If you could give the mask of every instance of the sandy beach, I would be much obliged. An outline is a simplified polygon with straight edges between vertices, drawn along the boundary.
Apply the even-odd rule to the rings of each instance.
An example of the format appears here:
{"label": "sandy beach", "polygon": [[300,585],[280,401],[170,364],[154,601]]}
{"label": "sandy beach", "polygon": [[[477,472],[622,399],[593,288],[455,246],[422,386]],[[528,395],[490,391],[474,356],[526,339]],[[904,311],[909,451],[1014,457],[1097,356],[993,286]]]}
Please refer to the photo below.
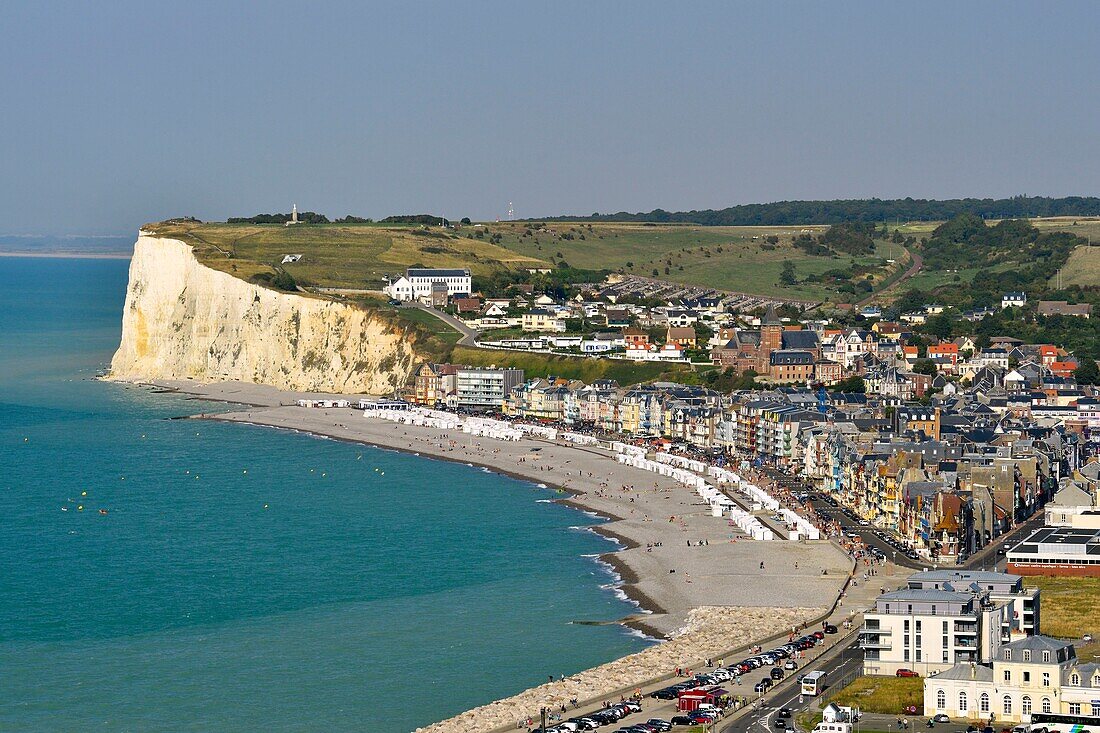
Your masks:
{"label": "sandy beach", "polygon": [[815,622],[833,609],[854,564],[849,556],[830,541],[752,541],[723,517],[715,517],[693,490],[660,475],[617,463],[607,451],[542,439],[503,441],[367,418],[357,409],[297,407],[298,398],[327,396],[290,393],[254,384],[163,381],[151,386],[240,406],[231,412],[195,412],[194,417],[292,430],[478,466],[561,490],[560,503],[610,520],[593,529],[621,545],[600,557],[622,577],[621,591],[639,606],[639,613],[618,621],[666,642],[633,655],[481,707],[424,729],[439,732],[505,729],[544,706],[575,698],[588,700],[667,677],[675,667],[691,665],[788,631],[795,625]]}

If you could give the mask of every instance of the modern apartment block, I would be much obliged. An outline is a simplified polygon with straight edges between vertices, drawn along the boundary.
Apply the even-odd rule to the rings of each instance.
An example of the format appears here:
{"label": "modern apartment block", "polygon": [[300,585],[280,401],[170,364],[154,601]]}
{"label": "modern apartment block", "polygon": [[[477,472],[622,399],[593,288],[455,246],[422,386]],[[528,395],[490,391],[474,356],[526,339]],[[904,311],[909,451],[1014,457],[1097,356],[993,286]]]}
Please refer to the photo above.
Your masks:
{"label": "modern apartment block", "polygon": [[506,399],[510,395],[512,390],[524,382],[524,371],[519,369],[463,368],[458,370],[455,376],[455,407],[476,410],[489,409],[502,410]]}
{"label": "modern apartment block", "polygon": [[878,596],[874,610],[866,613],[860,644],[864,651],[864,670],[866,674],[893,675],[900,669],[911,669],[924,677],[963,663],[984,663],[993,659],[1003,644],[1039,632],[1039,589],[1023,587],[1023,578],[1002,573],[975,571],[944,571],[919,572],[910,577],[906,588]]}

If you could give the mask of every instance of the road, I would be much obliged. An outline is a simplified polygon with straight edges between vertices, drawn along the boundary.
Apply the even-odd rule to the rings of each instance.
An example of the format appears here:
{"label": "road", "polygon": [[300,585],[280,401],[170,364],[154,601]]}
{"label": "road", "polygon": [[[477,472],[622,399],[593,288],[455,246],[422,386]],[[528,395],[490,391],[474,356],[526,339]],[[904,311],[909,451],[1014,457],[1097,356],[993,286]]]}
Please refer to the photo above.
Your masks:
{"label": "road", "polygon": [[913,252],[904,246],[903,249],[909,254],[911,261],[910,267],[895,281],[882,290],[878,291],[859,301],[854,305],[859,306],[865,305],[871,301],[896,288],[906,281],[914,276],[922,269],[923,263],[923,257],[919,254]]}
{"label": "road", "polygon": [[[765,705],[755,714],[750,713],[719,728],[720,733],[758,733],[782,731],[782,727],[775,727],[775,719],[779,710],[785,708],[791,710],[791,716],[787,719],[792,728],[799,714],[808,710],[817,703],[817,698],[802,695],[797,675],[777,686],[769,696]],[[852,637],[851,643],[840,646],[815,661],[814,670],[826,671],[827,679],[839,682],[856,675],[862,663],[862,653],[858,646],[858,633]]]}
{"label": "road", "polygon": [[436,317],[461,334],[461,337],[457,343],[464,346],[476,346],[476,339],[480,333],[470,328],[461,320],[449,314],[440,311],[432,307],[414,302],[410,302],[399,307],[416,308],[426,312]]}

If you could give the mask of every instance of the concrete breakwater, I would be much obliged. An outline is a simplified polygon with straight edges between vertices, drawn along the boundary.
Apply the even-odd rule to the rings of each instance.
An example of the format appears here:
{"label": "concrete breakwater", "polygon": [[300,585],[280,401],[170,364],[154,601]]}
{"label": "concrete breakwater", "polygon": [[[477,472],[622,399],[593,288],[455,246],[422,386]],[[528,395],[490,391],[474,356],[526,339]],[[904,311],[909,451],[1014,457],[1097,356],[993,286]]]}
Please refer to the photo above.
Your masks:
{"label": "concrete breakwater", "polygon": [[782,629],[806,623],[821,615],[826,609],[805,608],[721,607],[699,607],[690,612],[686,625],[669,640],[639,652],[556,681],[537,686],[510,697],[469,710],[459,715],[418,730],[424,733],[486,733],[515,729],[518,721],[530,718],[537,720],[542,706],[556,709],[574,699],[588,701],[628,694],[632,688],[646,684],[671,673],[677,668],[697,668],[704,659],[716,657],[738,647],[761,641]]}

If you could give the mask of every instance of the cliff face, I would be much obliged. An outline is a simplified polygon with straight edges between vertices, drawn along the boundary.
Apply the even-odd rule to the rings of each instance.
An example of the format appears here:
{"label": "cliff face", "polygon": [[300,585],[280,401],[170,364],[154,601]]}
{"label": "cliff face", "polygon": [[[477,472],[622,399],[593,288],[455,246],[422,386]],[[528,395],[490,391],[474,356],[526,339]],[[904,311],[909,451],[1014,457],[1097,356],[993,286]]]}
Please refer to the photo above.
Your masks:
{"label": "cliff face", "polygon": [[408,381],[417,360],[413,348],[399,328],[375,314],[344,304],[269,290],[201,265],[185,242],[140,234],[130,267],[120,346],[112,359],[110,377],[121,380],[168,379],[237,380],[271,385],[282,389],[306,391],[383,394]]}

